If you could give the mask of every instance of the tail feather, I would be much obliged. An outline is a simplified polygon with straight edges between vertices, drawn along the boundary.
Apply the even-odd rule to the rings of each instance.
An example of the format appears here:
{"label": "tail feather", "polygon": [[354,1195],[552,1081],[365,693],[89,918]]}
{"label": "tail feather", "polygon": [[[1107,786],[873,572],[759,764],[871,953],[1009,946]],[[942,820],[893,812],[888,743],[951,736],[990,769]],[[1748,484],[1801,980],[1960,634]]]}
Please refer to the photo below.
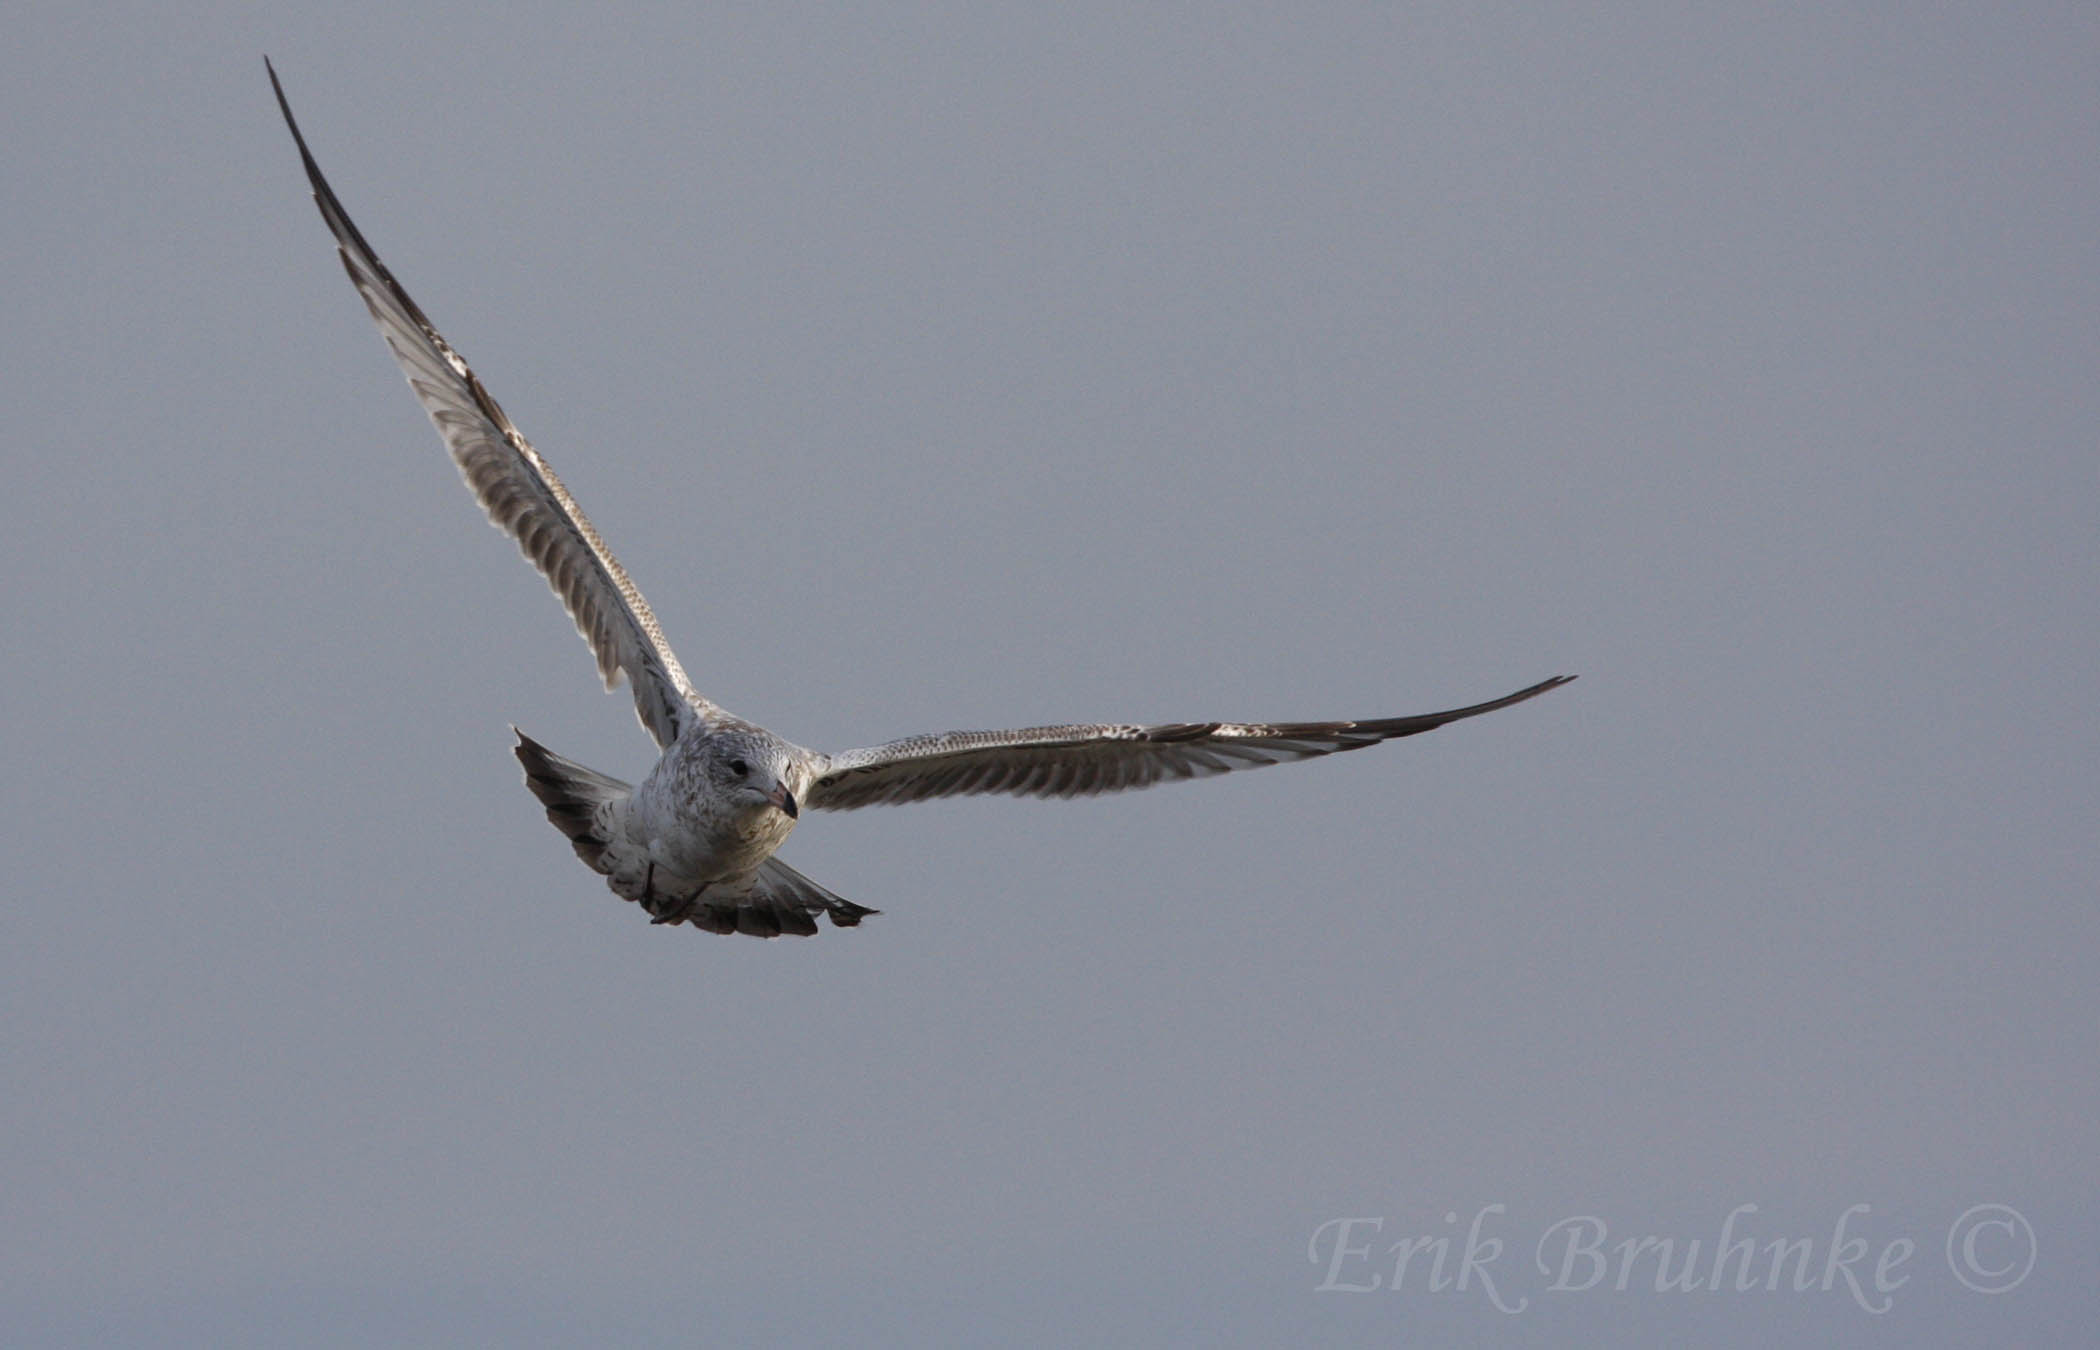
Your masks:
{"label": "tail feather", "polygon": [[777,857],[768,859],[759,869],[756,886],[761,892],[769,894],[782,910],[792,906],[810,917],[821,911],[826,913],[835,927],[857,926],[863,918],[881,912],[843,899],[782,862]]}
{"label": "tail feather", "polygon": [[722,934],[739,933],[761,937],[785,935],[810,936],[818,932],[815,917],[825,913],[836,927],[857,926],[863,918],[880,912],[845,900],[775,858],[769,858],[747,885],[726,894],[707,889],[681,909],[657,921],[675,923],[684,920],[705,931]]}
{"label": "tail feather", "polygon": [[528,787],[545,808],[549,821],[569,839],[577,855],[596,872],[608,872],[605,854],[610,843],[608,806],[625,800],[632,793],[631,785],[576,763],[550,751],[513,727],[519,743],[514,751],[524,768]]}

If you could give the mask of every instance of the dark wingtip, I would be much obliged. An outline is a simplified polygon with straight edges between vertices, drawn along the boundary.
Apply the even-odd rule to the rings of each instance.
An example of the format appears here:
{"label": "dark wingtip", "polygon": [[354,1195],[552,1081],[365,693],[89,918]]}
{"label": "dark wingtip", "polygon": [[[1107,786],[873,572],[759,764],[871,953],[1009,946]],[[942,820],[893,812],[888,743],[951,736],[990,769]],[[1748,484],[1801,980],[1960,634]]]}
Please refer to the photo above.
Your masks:
{"label": "dark wingtip", "polygon": [[269,58],[265,56],[266,69],[281,112],[300,152],[303,164],[318,193],[321,188],[318,167],[309,150],[290,107],[287,96]]}
{"label": "dark wingtip", "polygon": [[1577,677],[1573,675],[1556,675],[1497,700],[1460,711],[1468,716],[1481,712],[1496,710],[1529,700],[1571,682]]}
{"label": "dark wingtip", "polygon": [[288,123],[292,124],[294,135],[298,137],[298,131],[280,80],[269,57],[265,55],[264,59],[267,73],[280,108]]}
{"label": "dark wingtip", "polygon": [[1577,675],[1556,675],[1509,696],[1509,702],[1520,702],[1560,687],[1575,680]]}

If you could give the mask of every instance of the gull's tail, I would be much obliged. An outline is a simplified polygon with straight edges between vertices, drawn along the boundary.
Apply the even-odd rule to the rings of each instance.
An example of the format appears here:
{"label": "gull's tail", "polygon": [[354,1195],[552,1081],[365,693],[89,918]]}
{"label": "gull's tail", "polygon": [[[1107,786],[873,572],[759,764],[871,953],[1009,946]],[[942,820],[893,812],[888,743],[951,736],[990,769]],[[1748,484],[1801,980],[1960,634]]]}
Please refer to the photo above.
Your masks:
{"label": "gull's tail", "polygon": [[612,841],[612,827],[621,806],[632,793],[632,785],[597,772],[551,752],[513,727],[519,743],[514,751],[524,768],[528,787],[545,807],[548,820],[568,838],[578,856],[594,870],[604,874],[611,869],[605,855]]}

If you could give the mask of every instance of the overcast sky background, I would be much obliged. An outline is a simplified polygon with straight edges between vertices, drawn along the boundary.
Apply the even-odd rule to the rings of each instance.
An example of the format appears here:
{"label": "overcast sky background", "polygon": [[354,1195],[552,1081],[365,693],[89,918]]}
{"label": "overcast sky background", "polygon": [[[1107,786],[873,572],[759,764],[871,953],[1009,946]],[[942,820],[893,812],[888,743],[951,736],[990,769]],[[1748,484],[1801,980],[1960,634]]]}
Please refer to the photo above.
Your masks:
{"label": "overcast sky background", "polygon": [[[2096,1047],[2100,573],[2100,17],[2090,6],[1794,7],[771,7],[368,4],[314,19],[266,5],[15,7],[4,60],[7,446],[6,909],[0,924],[0,1340],[21,1344],[1375,1343],[2042,1344],[2083,1340],[2100,1311]],[[796,741],[834,751],[917,731],[1072,720],[1377,716],[1453,707],[1568,671],[1581,681],[1526,706],[1356,756],[1090,803],[978,800],[805,819],[783,856],[880,919],[773,943],[653,928],[576,862],[520,784],[508,724],[604,771],[638,778],[654,753],[538,578],[480,518],[337,266],[263,76],[267,51],[348,210],[569,484],[645,591],[701,690]],[[1561,1218],[1707,1245],[1739,1205],[1738,1236],[1812,1239],[1818,1281],[1834,1228],[1916,1246],[1882,1315],[1832,1289],[1676,1292],[1548,1289],[1535,1252]],[[1485,1211],[1503,1313],[1470,1288],[1321,1293],[1320,1224],[1376,1216],[1357,1283],[1407,1234],[1454,1237]],[[1945,1255],[1950,1223],[1980,1203],[2013,1206],[2036,1235],[2031,1277],[1996,1297],[1965,1289]]]}

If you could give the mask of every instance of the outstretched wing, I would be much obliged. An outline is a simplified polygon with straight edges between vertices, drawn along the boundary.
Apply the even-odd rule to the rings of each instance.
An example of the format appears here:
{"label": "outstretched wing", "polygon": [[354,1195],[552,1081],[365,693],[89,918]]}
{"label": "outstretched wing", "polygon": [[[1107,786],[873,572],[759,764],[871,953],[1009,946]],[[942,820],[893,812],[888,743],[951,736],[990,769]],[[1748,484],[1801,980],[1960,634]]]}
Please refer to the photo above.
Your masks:
{"label": "outstretched wing", "polygon": [[1147,726],[1086,724],[984,732],[954,732],[918,736],[830,757],[800,801],[812,809],[851,809],[869,805],[905,803],[955,795],[993,793],[1045,797],[1072,797],[1143,788],[1165,781],[1190,779],[1347,751],[1418,733],[1525,701],[1576,678],[1561,675],[1499,699],[1448,711],[1389,719],[1256,725],[1214,722]]}
{"label": "outstretched wing", "polygon": [[647,603],[548,464],[521,435],[462,358],[437,331],[380,260],[347,215],[307,147],[272,67],[269,73],[280,107],[298,146],[320,213],[338,242],[342,261],[414,392],[440,433],[461,473],[494,524],[512,536],[562,600],[590,647],[609,691],[625,676],[631,684],[640,720],[661,746],[669,746],[688,717],[712,709],[691,687]]}

